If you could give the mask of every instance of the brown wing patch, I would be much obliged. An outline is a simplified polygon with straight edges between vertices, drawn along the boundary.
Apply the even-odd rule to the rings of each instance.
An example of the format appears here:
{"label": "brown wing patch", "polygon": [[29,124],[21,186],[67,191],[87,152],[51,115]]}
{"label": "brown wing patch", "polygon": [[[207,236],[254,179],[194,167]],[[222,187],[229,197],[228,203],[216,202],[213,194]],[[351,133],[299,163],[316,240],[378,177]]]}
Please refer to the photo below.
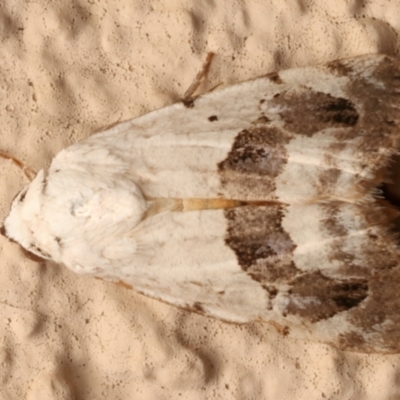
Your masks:
{"label": "brown wing patch", "polygon": [[329,94],[315,91],[308,88],[301,88],[301,90],[296,90],[280,93],[274,96],[270,103],[271,107],[278,106],[280,110],[278,112],[284,122],[285,126],[289,131],[308,136],[311,136],[327,128],[340,127],[353,127],[358,123],[359,116],[354,103],[346,99],[335,97]]}
{"label": "brown wing patch", "polygon": [[226,244],[234,251],[237,257],[239,265],[255,280],[261,283],[263,286],[276,281],[287,281],[294,277],[298,271],[292,261],[292,255],[295,245],[287,232],[285,232],[282,226],[282,222],[284,211],[284,206],[276,205],[260,207],[248,206],[225,211],[225,215],[228,221],[228,228],[226,240]]}
{"label": "brown wing patch", "polygon": [[324,276],[319,271],[315,271],[299,276],[290,282],[291,287],[289,296],[290,302],[287,308],[287,312],[291,314],[295,314],[314,323],[324,319],[330,318],[340,312],[348,310],[358,306],[368,295],[368,281],[365,279],[338,279],[334,279]]}
{"label": "brown wing patch", "polygon": [[[254,125],[243,131],[238,134],[226,159],[219,163],[218,166],[222,187],[229,193],[239,194],[240,199],[248,200],[248,194],[260,192],[264,194],[273,193],[275,189],[274,178],[281,173],[287,161],[288,156],[285,146],[291,138],[288,135],[276,128],[268,125],[268,119],[260,118]],[[257,194],[254,198],[260,198]]]}

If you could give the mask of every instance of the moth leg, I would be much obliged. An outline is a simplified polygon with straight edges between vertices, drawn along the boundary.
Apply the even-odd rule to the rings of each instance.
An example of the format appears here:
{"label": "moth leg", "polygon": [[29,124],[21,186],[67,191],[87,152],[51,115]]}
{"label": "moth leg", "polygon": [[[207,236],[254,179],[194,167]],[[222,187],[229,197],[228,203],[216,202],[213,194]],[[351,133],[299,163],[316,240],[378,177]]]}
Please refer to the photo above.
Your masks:
{"label": "moth leg", "polygon": [[35,176],[36,176],[37,172],[30,168],[24,165],[21,161],[14,157],[8,155],[4,153],[0,152],[0,158],[6,159],[7,160],[11,160],[15,165],[21,169],[27,178],[31,181],[32,181]]}
{"label": "moth leg", "polygon": [[193,105],[193,101],[198,97],[193,95],[199,87],[207,73],[211,63],[214,53],[210,52],[209,52],[205,61],[203,64],[201,69],[197,74],[194,80],[185,93],[182,99],[182,103],[183,102],[185,106],[190,107]]}

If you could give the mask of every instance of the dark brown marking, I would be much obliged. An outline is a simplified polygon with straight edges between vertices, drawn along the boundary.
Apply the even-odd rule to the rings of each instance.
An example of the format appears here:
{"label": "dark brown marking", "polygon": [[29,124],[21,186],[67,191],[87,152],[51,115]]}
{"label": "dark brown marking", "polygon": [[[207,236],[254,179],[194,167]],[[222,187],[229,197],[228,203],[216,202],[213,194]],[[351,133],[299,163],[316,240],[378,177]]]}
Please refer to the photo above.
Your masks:
{"label": "dark brown marking", "polygon": [[0,227],[0,234],[3,236],[7,237],[6,229],[5,229],[4,225]]}
{"label": "dark brown marking", "polygon": [[266,75],[264,76],[269,79],[273,82],[277,84],[282,84],[283,82],[278,72],[273,72]]}
{"label": "dark brown marking", "polygon": [[218,121],[218,116],[214,115],[213,115],[209,117],[208,116],[208,120],[211,122]]}
{"label": "dark brown marking", "polygon": [[352,67],[348,65],[347,65],[340,60],[336,60],[326,65],[327,69],[333,73],[339,76],[349,76],[353,71]]}
{"label": "dark brown marking", "polygon": [[320,187],[321,198],[323,197],[324,191],[326,191],[327,186],[328,187],[333,187],[336,185],[341,174],[340,170],[336,168],[328,168],[330,169],[323,170],[318,176],[318,184]]}
{"label": "dark brown marking", "polygon": [[295,314],[314,323],[324,319],[330,318],[339,312],[346,311],[355,307],[367,297],[368,293],[368,282],[364,279],[333,279],[323,275],[318,271],[308,273],[296,278],[290,282],[291,288],[289,297],[290,302],[287,308],[288,314]]}
{"label": "dark brown marking", "polygon": [[279,106],[281,110],[279,113],[287,128],[292,132],[310,136],[327,128],[340,127],[352,127],[358,123],[359,115],[354,104],[347,99],[334,97],[332,95],[320,92],[316,92],[311,89],[304,88],[301,90],[296,90],[284,92],[274,97],[271,101],[271,106]]}
{"label": "dark brown marking", "polygon": [[181,100],[182,102],[185,107],[191,109],[189,108],[194,108],[194,105],[196,97],[192,97],[194,98],[184,99]]}
{"label": "dark brown marking", "polygon": [[350,345],[355,348],[361,348],[365,347],[366,342],[364,338],[363,338],[361,334],[354,331],[344,334],[340,334],[339,337],[339,344],[341,348],[345,349],[349,347],[349,345]]}
{"label": "dark brown marking", "polygon": [[267,124],[272,121],[267,117],[265,115],[261,115],[253,124]]}
{"label": "dark brown marking", "polygon": [[184,309],[188,311],[193,312],[200,314],[204,314],[206,313],[202,304],[198,302],[194,302],[192,306],[187,304],[184,308]]}
{"label": "dark brown marking", "polygon": [[240,132],[236,138],[227,159],[217,165],[220,171],[228,169],[260,175],[266,175],[272,177],[276,177],[281,171],[287,159],[287,155],[284,146],[288,140],[278,129],[261,127],[261,128],[256,127],[251,129]]}
{"label": "dark brown marking", "polygon": [[200,312],[204,313],[204,309],[201,303],[197,302],[196,301],[193,305],[193,308],[198,312]]}
{"label": "dark brown marking", "polygon": [[271,299],[275,298],[278,293],[278,289],[276,287],[272,286],[264,286],[263,285],[264,289],[266,289],[269,294],[270,299]]}
{"label": "dark brown marking", "polygon": [[273,205],[265,207],[257,207],[247,206],[234,209],[226,210],[225,215],[228,221],[228,228],[226,240],[227,245],[234,251],[238,259],[239,265],[255,280],[266,286],[270,283],[278,281],[285,281],[294,277],[297,271],[291,259],[295,246],[290,237],[282,228],[282,220],[284,212],[284,207],[279,205]]}
{"label": "dark brown marking", "polygon": [[273,179],[281,173],[287,161],[287,154],[285,146],[291,138],[277,128],[269,127],[262,118],[258,123],[239,133],[236,137],[232,147],[226,159],[218,164],[221,181],[224,188],[228,193],[232,192],[237,196],[247,199],[246,195],[259,191],[265,195],[275,190]]}
{"label": "dark brown marking", "polygon": [[19,202],[23,202],[26,196],[27,192],[28,191],[26,191],[22,193],[19,199]]}

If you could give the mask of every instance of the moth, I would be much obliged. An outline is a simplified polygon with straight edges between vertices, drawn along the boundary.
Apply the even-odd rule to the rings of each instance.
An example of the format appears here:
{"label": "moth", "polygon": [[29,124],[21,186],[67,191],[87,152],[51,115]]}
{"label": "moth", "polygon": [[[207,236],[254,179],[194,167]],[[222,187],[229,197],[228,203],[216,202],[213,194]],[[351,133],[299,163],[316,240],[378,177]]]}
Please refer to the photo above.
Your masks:
{"label": "moth", "polygon": [[395,168],[400,146],[400,63],[387,55],[367,55],[332,62],[324,66],[300,68],[271,73],[259,78],[211,92],[122,123],[62,150],[53,160],[48,171],[41,170],[29,185],[18,194],[4,223],[5,234],[35,255],[62,264],[76,272],[124,283],[141,293],[171,304],[231,322],[242,323],[258,320],[270,322],[290,337],[322,341],[350,351],[393,353],[400,352],[400,253]]}

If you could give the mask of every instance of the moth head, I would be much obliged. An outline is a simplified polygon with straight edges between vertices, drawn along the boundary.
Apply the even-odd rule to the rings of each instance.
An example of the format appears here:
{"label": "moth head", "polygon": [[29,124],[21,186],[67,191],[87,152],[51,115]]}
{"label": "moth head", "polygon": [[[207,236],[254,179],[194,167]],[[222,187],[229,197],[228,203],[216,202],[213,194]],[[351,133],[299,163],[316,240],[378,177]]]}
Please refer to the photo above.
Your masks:
{"label": "moth head", "polygon": [[38,226],[40,223],[40,213],[43,195],[43,189],[45,178],[42,169],[27,187],[21,190],[13,200],[10,212],[4,222],[1,233],[11,240],[20,244],[23,248],[40,257],[46,259],[49,257],[42,252],[37,244],[38,239],[35,235],[39,231]]}

